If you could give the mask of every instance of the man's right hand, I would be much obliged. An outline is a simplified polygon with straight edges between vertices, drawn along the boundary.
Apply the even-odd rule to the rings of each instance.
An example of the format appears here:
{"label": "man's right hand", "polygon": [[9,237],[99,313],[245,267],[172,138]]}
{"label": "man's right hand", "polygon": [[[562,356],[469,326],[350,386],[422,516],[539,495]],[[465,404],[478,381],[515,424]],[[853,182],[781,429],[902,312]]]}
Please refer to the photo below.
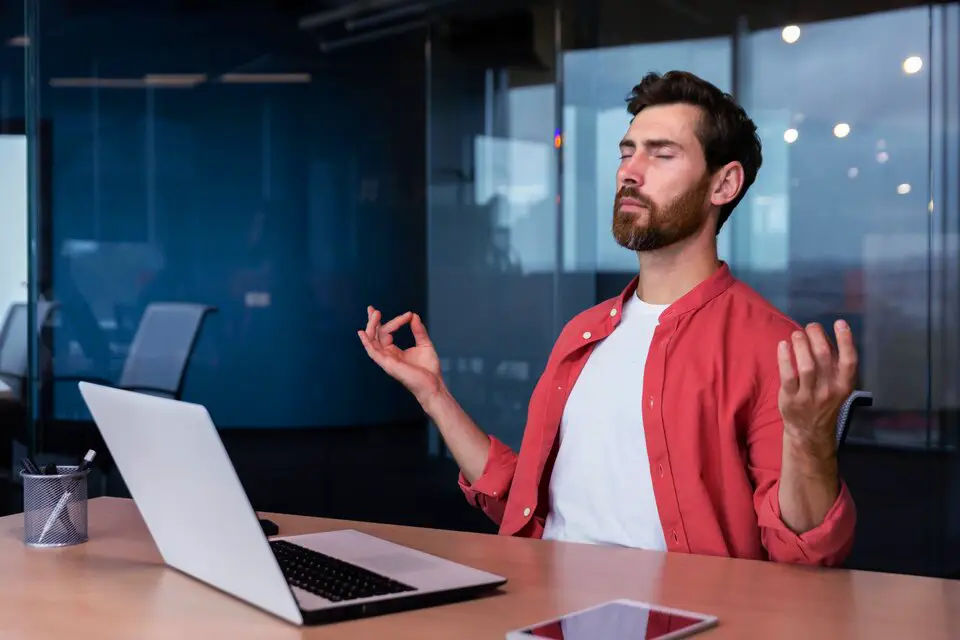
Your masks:
{"label": "man's right hand", "polygon": [[[368,320],[365,330],[358,331],[358,335],[369,357],[389,375],[405,386],[423,406],[443,389],[439,358],[420,316],[412,312],[407,312],[381,325],[381,313],[371,306],[367,306]],[[403,351],[394,344],[393,333],[409,323],[415,341],[415,345]]]}
{"label": "man's right hand", "polygon": [[[370,358],[392,377],[403,384],[415,397],[428,416],[433,420],[462,471],[468,483],[472,484],[481,476],[487,461],[491,441],[447,391],[442,379],[438,355],[419,316],[411,312],[405,313],[381,325],[381,313],[372,307],[367,307],[368,319],[366,329],[357,333]],[[410,325],[415,342],[413,347],[402,350],[394,344],[393,334],[406,324]]]}

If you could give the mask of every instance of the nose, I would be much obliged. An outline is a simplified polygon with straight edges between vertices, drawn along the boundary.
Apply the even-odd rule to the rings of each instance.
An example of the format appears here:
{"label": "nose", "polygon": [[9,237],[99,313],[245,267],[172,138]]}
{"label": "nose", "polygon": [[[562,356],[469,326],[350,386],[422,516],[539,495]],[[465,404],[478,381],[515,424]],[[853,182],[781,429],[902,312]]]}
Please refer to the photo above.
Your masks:
{"label": "nose", "polygon": [[644,154],[640,153],[635,153],[634,155],[623,160],[618,171],[618,180],[621,185],[642,186],[644,182],[644,178],[647,165]]}

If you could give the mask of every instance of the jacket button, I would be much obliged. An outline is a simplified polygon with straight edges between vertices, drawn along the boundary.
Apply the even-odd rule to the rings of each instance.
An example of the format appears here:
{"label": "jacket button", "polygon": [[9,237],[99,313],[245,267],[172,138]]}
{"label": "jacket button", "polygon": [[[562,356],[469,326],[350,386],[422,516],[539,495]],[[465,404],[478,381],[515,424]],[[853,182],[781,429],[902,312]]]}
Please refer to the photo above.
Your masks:
{"label": "jacket button", "polygon": [[585,340],[589,340],[592,336],[591,332],[587,331],[582,334],[582,338]]}
{"label": "jacket button", "polygon": [[617,314],[617,310],[616,308],[612,308],[610,311],[610,315],[611,317],[615,317]]}
{"label": "jacket button", "polygon": [[528,507],[524,509],[523,514],[524,517],[529,517],[531,511],[532,510]]}

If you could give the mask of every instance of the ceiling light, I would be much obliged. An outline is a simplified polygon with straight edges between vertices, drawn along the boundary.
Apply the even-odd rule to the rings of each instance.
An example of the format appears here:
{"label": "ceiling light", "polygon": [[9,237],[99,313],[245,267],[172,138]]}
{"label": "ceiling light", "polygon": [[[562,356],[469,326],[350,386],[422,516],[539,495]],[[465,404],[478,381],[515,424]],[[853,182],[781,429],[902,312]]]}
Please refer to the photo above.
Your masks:
{"label": "ceiling light", "polygon": [[841,122],[841,123],[836,124],[833,130],[834,135],[839,138],[843,138],[847,136],[850,132],[850,128],[849,124]]}
{"label": "ceiling light", "polygon": [[795,142],[798,138],[799,133],[798,133],[797,129],[791,128],[786,129],[783,135],[784,140],[789,144]]}
{"label": "ceiling light", "polygon": [[206,81],[206,74],[148,74],[143,77],[144,83],[148,86],[155,87],[186,88],[193,87]]}
{"label": "ceiling light", "polygon": [[800,27],[796,25],[789,25],[784,27],[781,33],[781,36],[784,42],[788,44],[796,43],[800,37]]}
{"label": "ceiling light", "polygon": [[901,195],[905,195],[910,193],[911,189],[911,185],[907,183],[903,183],[897,186],[897,193]]}
{"label": "ceiling light", "polygon": [[219,81],[223,83],[244,84],[275,84],[308,83],[312,80],[310,73],[225,73],[219,77]]}
{"label": "ceiling light", "polygon": [[850,169],[849,167],[847,174],[850,179],[852,179],[856,178],[859,174],[859,169],[856,167],[851,167]]}
{"label": "ceiling light", "polygon": [[905,59],[902,64],[903,71],[908,74],[916,74],[922,69],[923,61],[920,56],[910,56]]}
{"label": "ceiling light", "polygon": [[142,78],[112,78],[90,77],[56,77],[50,79],[49,83],[51,87],[66,88],[100,88],[123,89],[129,88],[142,89],[147,86]]}
{"label": "ceiling light", "polygon": [[889,159],[889,155],[886,151],[881,151],[876,155],[877,162],[882,164],[887,162]]}

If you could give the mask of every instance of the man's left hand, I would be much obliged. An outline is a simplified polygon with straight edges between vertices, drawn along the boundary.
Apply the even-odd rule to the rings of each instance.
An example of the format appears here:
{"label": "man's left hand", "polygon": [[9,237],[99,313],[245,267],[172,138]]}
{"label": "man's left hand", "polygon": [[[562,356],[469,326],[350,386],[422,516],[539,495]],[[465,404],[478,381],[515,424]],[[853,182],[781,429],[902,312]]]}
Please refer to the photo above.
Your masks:
{"label": "man's left hand", "polygon": [[790,341],[782,341],[777,349],[781,383],[778,400],[778,406],[784,422],[785,445],[816,460],[832,460],[836,452],[836,421],[842,405],[854,389],[857,370],[857,353],[849,325],[842,320],[835,323],[837,350],[833,348],[822,327],[815,323],[793,334]]}

